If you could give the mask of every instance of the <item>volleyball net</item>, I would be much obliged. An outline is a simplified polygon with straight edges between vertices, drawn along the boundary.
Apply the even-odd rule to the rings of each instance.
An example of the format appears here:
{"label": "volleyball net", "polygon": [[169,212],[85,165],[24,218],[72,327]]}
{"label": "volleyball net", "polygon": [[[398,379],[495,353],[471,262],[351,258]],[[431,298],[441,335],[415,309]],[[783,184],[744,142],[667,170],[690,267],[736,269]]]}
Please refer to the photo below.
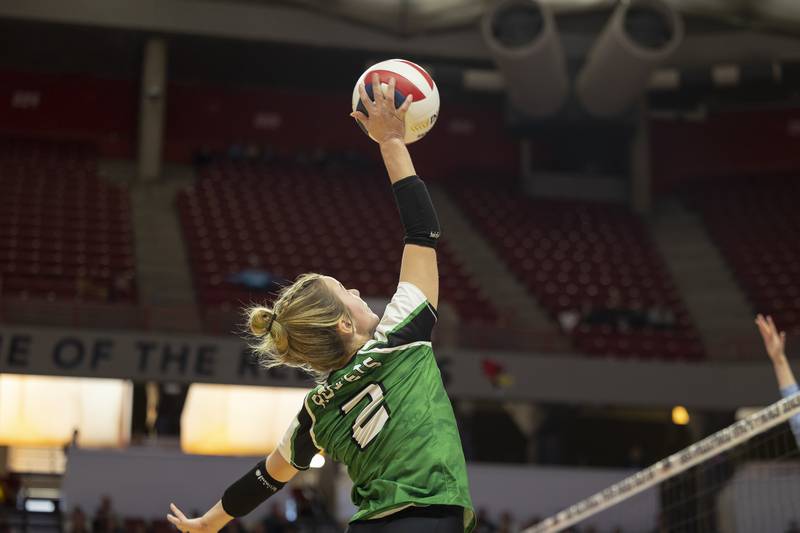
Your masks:
{"label": "volleyball net", "polygon": [[651,490],[655,491],[656,511],[648,520],[647,530],[662,533],[736,533],[768,531],[782,532],[800,530],[800,435],[794,435],[789,420],[800,414],[800,394],[795,394],[754,413],[719,431],[526,529],[522,533],[553,533],[577,526],[586,526],[587,530],[596,530],[591,518],[620,506],[636,507],[636,496]]}

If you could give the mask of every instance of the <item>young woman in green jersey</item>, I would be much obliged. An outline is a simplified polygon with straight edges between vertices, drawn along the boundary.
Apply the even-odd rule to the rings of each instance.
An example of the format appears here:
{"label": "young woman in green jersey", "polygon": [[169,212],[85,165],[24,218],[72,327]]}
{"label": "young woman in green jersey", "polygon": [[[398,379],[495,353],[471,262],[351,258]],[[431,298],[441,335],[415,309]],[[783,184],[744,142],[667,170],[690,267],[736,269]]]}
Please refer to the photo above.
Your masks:
{"label": "young woman in green jersey", "polygon": [[[460,533],[473,530],[475,520],[468,488],[465,462],[453,411],[443,385],[429,339],[437,317],[439,281],[435,247],[441,229],[425,185],[417,176],[404,141],[404,118],[412,98],[395,107],[395,79],[380,80],[376,74],[372,80],[373,101],[360,86],[361,98],[369,114],[352,113],[379,144],[406,234],[397,290],[380,320],[353,289],[346,289],[336,279],[318,274],[304,274],[280,293],[272,308],[256,307],[247,311],[255,349],[266,366],[285,365],[303,368],[315,376],[318,385],[307,394],[302,407],[277,448],[225,491],[220,501],[201,517],[189,519],[172,503],[168,519],[182,532],[217,531],[234,518],[249,513],[302,470],[308,469],[312,456],[321,451],[346,466],[354,484],[352,498],[359,511],[350,520],[348,531],[354,533]],[[381,90],[381,81],[388,84],[387,96]]]}

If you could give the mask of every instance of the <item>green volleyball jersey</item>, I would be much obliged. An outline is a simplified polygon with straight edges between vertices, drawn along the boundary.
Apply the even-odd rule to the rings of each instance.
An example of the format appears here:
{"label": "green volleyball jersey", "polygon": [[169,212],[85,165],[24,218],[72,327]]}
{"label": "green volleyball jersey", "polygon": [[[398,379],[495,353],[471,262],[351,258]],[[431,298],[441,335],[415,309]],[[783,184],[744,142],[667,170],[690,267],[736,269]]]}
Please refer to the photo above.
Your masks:
{"label": "green volleyball jersey", "polygon": [[453,505],[464,507],[464,531],[472,531],[475,521],[468,486],[465,461],[452,407],[443,385],[430,342],[431,332],[437,318],[436,312],[416,285],[401,281],[377,328],[373,339],[366,343],[343,368],[331,373],[325,383],[316,387],[306,396],[304,405],[286,433],[278,449],[282,456],[295,467],[302,470],[308,468],[312,457],[319,451],[346,465],[353,483],[352,500],[359,509],[350,521],[383,517],[408,506]]}

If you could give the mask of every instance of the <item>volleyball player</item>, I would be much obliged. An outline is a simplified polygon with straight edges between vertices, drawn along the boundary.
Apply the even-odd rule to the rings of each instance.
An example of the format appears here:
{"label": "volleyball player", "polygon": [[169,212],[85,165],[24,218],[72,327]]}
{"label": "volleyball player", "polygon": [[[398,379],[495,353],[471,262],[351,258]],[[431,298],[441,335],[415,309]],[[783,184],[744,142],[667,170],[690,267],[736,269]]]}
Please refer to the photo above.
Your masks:
{"label": "volleyball player", "polygon": [[[756,323],[763,339],[766,351],[772,362],[781,394],[785,398],[797,394],[800,390],[794,376],[785,354],[785,347],[786,335],[784,331],[779,332],[771,316],[764,317],[760,313],[756,318]],[[790,419],[790,425],[799,448],[800,446],[800,415],[796,415]]]}
{"label": "volleyball player", "polygon": [[452,407],[444,389],[431,346],[431,331],[436,321],[439,284],[435,245],[440,233],[438,219],[424,183],[418,178],[404,142],[404,118],[412,100],[410,95],[398,109],[394,104],[395,80],[390,81],[386,97],[381,90],[377,74],[372,78],[374,102],[360,85],[359,90],[368,114],[352,113],[379,144],[406,234],[397,290],[380,320],[353,289],[347,289],[333,277],[306,273],[280,292],[273,308],[257,307],[248,310],[250,329],[255,337],[254,349],[266,366],[285,365],[302,368],[314,375],[319,384],[306,395],[304,404],[277,448],[225,491],[220,500],[200,518],[189,519],[172,503],[168,520],[183,532],[217,531],[232,519],[249,513],[307,467],[318,451],[346,465],[354,484],[352,498],[358,510],[349,523],[350,533],[460,533],[473,530],[475,521],[467,483],[466,466]]}

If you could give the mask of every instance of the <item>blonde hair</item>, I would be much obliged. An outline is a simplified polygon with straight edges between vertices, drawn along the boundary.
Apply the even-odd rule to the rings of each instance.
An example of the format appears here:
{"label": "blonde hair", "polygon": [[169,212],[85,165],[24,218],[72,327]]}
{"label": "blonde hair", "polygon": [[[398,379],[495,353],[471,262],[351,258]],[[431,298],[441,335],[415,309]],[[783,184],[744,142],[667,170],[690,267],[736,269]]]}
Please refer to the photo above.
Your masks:
{"label": "blonde hair", "polygon": [[282,365],[304,369],[313,375],[317,381],[323,381],[330,371],[337,369],[346,354],[346,344],[337,326],[342,318],[351,318],[349,311],[344,304],[325,283],[322,275],[313,273],[299,275],[295,282],[280,291],[272,309],[264,306],[254,306],[246,309],[249,331],[255,338],[251,345],[261,364],[267,368]]}

